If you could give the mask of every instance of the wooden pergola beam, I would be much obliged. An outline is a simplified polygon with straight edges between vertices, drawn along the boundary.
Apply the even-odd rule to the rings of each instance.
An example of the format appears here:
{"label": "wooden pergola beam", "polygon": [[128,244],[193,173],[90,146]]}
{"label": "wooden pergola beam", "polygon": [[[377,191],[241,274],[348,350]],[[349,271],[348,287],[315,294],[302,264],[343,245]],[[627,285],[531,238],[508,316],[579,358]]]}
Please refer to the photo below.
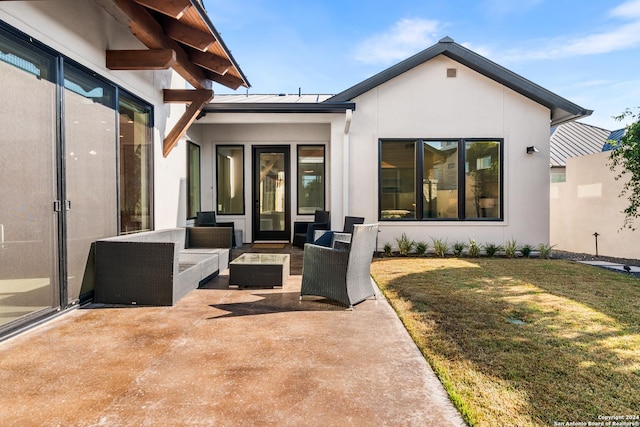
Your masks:
{"label": "wooden pergola beam", "polygon": [[164,26],[167,36],[176,41],[184,44],[205,53],[213,45],[218,42],[212,34],[203,32],[175,20],[169,19],[164,20]]}
{"label": "wooden pergola beam", "polygon": [[177,144],[188,128],[193,122],[204,107],[213,97],[213,91],[209,89],[190,90],[178,89],[180,90],[165,89],[163,92],[164,103],[187,103],[188,105],[184,113],[173,128],[165,138],[163,144],[163,156],[167,157],[170,152]]}
{"label": "wooden pergola beam", "polygon": [[225,75],[229,69],[233,64],[228,60],[215,55],[201,52],[197,51],[192,51],[189,56],[190,60],[197,65],[207,69],[221,75]]}
{"label": "wooden pergola beam", "polygon": [[236,89],[244,84],[244,81],[230,74],[221,75],[211,72],[213,73],[209,73],[208,78],[213,81],[220,84],[233,89]]}
{"label": "wooden pergola beam", "polygon": [[148,8],[149,8],[178,20],[187,12],[187,10],[193,6],[189,0],[133,0],[137,3]]}
{"label": "wooden pergola beam", "polygon": [[106,50],[106,65],[109,70],[161,70],[171,68],[176,62],[176,56],[175,51],[169,49],[152,49],[148,50]]}
{"label": "wooden pergola beam", "polygon": [[159,23],[155,20],[145,8],[131,0],[115,0],[117,5],[130,19],[129,26],[132,33],[144,44],[151,49],[171,49],[175,51],[176,61],[172,68],[193,86],[198,89],[211,89],[213,83],[207,77],[202,69],[191,62],[187,54],[181,46],[175,41],[167,37]]}
{"label": "wooden pergola beam", "polygon": [[[163,103],[179,103],[190,104],[196,102],[208,96],[212,96],[212,91],[208,90],[179,89],[178,89],[163,89]],[[208,102],[211,98],[206,101]]]}

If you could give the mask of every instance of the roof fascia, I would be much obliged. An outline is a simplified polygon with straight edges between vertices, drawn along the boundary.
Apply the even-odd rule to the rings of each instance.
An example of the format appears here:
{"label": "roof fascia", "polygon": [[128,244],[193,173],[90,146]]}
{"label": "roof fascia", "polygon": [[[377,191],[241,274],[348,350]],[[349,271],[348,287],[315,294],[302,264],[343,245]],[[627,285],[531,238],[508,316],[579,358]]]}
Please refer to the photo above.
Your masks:
{"label": "roof fascia", "polygon": [[334,103],[243,103],[209,103],[203,110],[204,112],[219,113],[300,113],[343,113],[347,110],[355,110],[356,104],[352,102]]}

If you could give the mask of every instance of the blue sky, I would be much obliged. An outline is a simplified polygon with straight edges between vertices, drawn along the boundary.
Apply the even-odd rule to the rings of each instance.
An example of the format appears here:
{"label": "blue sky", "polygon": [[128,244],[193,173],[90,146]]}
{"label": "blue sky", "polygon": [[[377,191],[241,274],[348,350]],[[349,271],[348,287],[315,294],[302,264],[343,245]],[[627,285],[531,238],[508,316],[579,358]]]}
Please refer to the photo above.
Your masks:
{"label": "blue sky", "polygon": [[[299,88],[305,93],[336,94],[449,36],[458,43],[595,113],[581,122],[612,130],[623,127],[625,123],[611,119],[626,109],[640,107],[640,0],[617,1],[589,0],[484,0],[472,1],[438,0],[204,0],[204,4],[214,24],[251,84],[249,94],[297,93]],[[216,85],[216,93],[246,93],[244,87],[235,92]]]}

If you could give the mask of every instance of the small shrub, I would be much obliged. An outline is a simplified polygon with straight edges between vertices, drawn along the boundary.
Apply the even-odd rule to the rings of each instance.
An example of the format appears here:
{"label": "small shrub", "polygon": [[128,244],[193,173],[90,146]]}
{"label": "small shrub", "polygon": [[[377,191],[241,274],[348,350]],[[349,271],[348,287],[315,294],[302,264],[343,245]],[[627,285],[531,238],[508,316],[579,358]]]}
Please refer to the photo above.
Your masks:
{"label": "small shrub", "polygon": [[447,252],[449,248],[448,241],[445,239],[436,239],[432,238],[433,243],[434,245],[434,249],[436,256],[441,257],[445,257]]}
{"label": "small shrub", "polygon": [[528,244],[523,244],[519,249],[523,257],[528,258],[530,257],[531,253],[533,250],[534,249],[532,245]]}
{"label": "small shrub", "polygon": [[517,243],[515,239],[510,239],[512,240],[507,240],[507,241],[504,246],[504,248],[505,254],[507,258],[514,258],[518,249],[518,247]]}
{"label": "small shrub", "polygon": [[401,237],[396,239],[398,246],[399,254],[402,256],[407,256],[415,249],[416,243],[415,241],[409,239],[406,235],[406,233],[402,233]]}
{"label": "small shrub", "polygon": [[467,246],[466,243],[456,241],[458,242],[454,242],[452,246],[454,256],[459,257]]}
{"label": "small shrub", "polygon": [[384,244],[383,249],[384,253],[386,256],[390,256],[392,252],[392,247],[391,243],[388,242]]}
{"label": "small shrub", "polygon": [[422,242],[417,242],[415,246],[415,251],[416,255],[421,256],[425,254],[428,248],[428,244],[425,242],[420,241]]}
{"label": "small shrub", "polygon": [[494,257],[498,251],[502,250],[502,246],[501,245],[497,245],[494,243],[485,243],[483,246],[486,252],[487,256],[492,257]]}
{"label": "small shrub", "polygon": [[557,245],[553,245],[541,244],[538,247],[539,254],[541,258],[547,259],[551,258],[553,248]]}
{"label": "small shrub", "polygon": [[480,247],[474,239],[470,239],[468,247],[468,252],[469,256],[474,257],[479,257],[480,255]]}

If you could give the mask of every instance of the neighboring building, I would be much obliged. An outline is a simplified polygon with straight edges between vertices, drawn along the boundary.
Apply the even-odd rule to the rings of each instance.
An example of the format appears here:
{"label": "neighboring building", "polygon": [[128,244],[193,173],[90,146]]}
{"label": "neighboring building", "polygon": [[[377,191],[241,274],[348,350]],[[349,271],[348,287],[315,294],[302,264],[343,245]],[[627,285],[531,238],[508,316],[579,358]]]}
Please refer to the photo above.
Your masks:
{"label": "neighboring building", "polygon": [[594,126],[574,121],[551,127],[550,146],[551,182],[565,182],[566,176],[566,162],[568,158],[577,157],[597,153],[603,151],[603,146],[609,138],[611,131]]}
{"label": "neighboring building", "polygon": [[[550,241],[558,249],[567,251],[632,259],[640,259],[640,240],[636,232],[624,227],[624,210],[628,205],[628,197],[619,197],[625,183],[624,179],[616,180],[617,173],[609,168],[609,150],[614,149],[609,141],[618,141],[624,135],[625,129],[619,129],[606,134],[605,141],[595,153],[566,158],[566,180],[551,183],[551,193],[550,216],[551,220]],[[598,245],[596,250],[596,232]]]}
{"label": "neighboring building", "polygon": [[[180,187],[186,176],[186,143],[177,143],[204,104],[212,97],[212,82],[235,88],[249,85],[198,1],[61,0],[57,1],[0,1],[0,149],[0,337],[91,298],[93,284],[90,251],[93,240],[119,234],[185,224],[185,196]],[[186,81],[199,90],[185,90]]]}
{"label": "neighboring building", "polygon": [[621,128],[623,129],[618,129],[613,131],[608,135],[607,140],[602,147],[602,151],[609,151],[615,148],[613,143],[615,143],[619,142],[626,132],[626,128]]}
{"label": "neighboring building", "polygon": [[[602,152],[593,154],[567,159],[566,174],[566,182],[551,183],[551,190],[550,219],[551,217],[550,241],[557,249],[573,252],[630,259],[640,259],[640,240],[637,232],[624,227],[624,210],[628,205],[628,198],[619,196],[625,181],[615,179],[616,172],[609,169],[609,152]],[[597,233],[597,250],[595,233]]]}
{"label": "neighboring building", "polygon": [[[430,48],[334,96],[296,95],[218,95],[203,111],[207,114],[192,124],[187,136],[200,154],[201,198],[198,204],[205,210],[213,210],[244,232],[244,240],[290,240],[292,221],[310,219],[314,209],[330,210],[333,229],[340,229],[345,215],[365,217],[367,222],[380,222],[379,249],[387,242],[392,243],[404,232],[412,240],[430,242],[432,238],[447,238],[449,242],[474,240],[501,244],[508,239],[533,244],[549,242],[549,128],[591,114],[587,111],[446,38]],[[535,147],[539,152],[527,155],[527,147]]]}

